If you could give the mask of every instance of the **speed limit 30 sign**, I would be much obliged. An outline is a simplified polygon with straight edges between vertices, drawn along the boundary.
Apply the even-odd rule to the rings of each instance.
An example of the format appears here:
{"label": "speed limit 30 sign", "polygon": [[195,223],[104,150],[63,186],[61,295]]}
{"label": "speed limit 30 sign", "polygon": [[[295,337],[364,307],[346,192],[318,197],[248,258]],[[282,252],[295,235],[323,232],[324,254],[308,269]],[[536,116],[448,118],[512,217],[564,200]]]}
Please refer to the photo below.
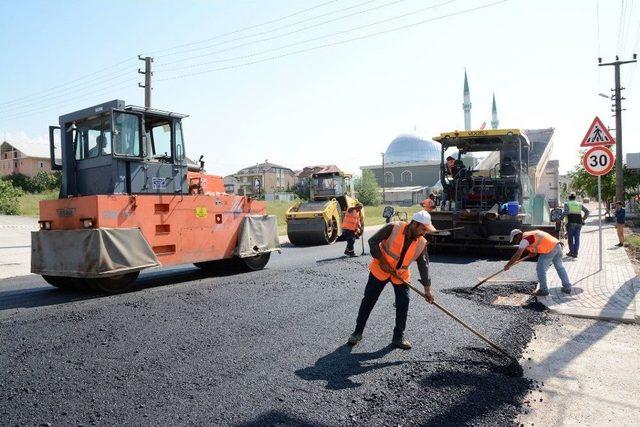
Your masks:
{"label": "speed limit 30 sign", "polygon": [[588,150],[583,157],[583,166],[588,173],[594,176],[601,176],[606,174],[611,171],[611,170],[614,165],[614,154],[607,148],[603,146],[597,146]]}

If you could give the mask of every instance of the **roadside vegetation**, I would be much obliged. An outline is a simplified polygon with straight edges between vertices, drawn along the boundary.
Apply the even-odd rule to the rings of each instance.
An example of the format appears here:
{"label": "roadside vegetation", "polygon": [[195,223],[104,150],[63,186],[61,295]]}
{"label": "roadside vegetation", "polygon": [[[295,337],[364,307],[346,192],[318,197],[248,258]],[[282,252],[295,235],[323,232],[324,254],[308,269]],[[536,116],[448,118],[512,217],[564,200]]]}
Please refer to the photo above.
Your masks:
{"label": "roadside vegetation", "polygon": [[19,174],[14,174],[5,176],[0,179],[0,214],[9,215],[21,215],[37,217],[39,201],[47,199],[57,198],[61,180],[61,174],[58,172],[52,174],[42,171],[32,178]]}
{"label": "roadside vegetation", "polygon": [[625,236],[625,245],[630,258],[636,267],[636,272],[640,272],[640,220],[633,220],[628,222],[627,223],[628,228],[632,233]]}

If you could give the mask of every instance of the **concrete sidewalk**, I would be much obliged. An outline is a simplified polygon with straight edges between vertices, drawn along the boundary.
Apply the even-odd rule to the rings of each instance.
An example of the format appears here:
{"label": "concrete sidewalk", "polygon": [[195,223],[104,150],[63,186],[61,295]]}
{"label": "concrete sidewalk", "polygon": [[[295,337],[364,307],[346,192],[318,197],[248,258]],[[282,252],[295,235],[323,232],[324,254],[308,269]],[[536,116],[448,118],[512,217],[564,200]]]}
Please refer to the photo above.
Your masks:
{"label": "concrete sidewalk", "polygon": [[30,232],[38,230],[37,218],[0,215],[0,279],[30,274],[31,244]]}
{"label": "concrete sidewalk", "polygon": [[[596,207],[581,230],[579,258],[564,257],[563,262],[573,285],[571,295],[566,295],[561,292],[561,281],[552,265],[548,272],[549,296],[537,298],[553,312],[580,317],[640,323],[640,281],[634,270],[633,265],[624,248],[615,246],[619,242],[613,224],[603,222],[603,269],[599,270],[598,218]],[[566,241],[564,251],[568,252]]]}

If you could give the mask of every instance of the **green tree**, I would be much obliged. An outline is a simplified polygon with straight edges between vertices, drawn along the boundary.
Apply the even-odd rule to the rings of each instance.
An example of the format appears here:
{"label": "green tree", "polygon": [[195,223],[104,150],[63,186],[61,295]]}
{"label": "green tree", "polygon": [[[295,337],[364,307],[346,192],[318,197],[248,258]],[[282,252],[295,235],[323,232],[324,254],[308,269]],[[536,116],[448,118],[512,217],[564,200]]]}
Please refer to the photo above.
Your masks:
{"label": "green tree", "polygon": [[[597,200],[597,177],[589,174],[582,165],[582,158],[585,152],[581,152],[581,161],[575,166],[574,170],[569,173],[571,189],[582,196],[587,196]],[[601,176],[601,190],[602,200],[608,211],[608,206],[615,202],[616,170],[615,166],[608,174]],[[625,166],[623,166],[625,200],[627,200],[635,195],[640,184],[640,178],[637,172],[629,169]]]}
{"label": "green tree", "polygon": [[294,186],[293,192],[296,194],[297,198],[304,200],[309,200],[310,198],[310,185],[309,178],[304,178]]}
{"label": "green tree", "polygon": [[57,177],[50,173],[44,171],[40,171],[31,179],[32,183],[32,192],[41,192],[55,189],[57,186]]}
{"label": "green tree", "polygon": [[0,180],[0,214],[11,215],[18,215],[20,210],[19,197],[24,193],[20,189],[13,186],[10,181],[6,180]]}
{"label": "green tree", "polygon": [[379,205],[382,201],[380,188],[372,171],[364,169],[361,177],[357,177],[354,182],[358,200],[365,205],[372,206]]}

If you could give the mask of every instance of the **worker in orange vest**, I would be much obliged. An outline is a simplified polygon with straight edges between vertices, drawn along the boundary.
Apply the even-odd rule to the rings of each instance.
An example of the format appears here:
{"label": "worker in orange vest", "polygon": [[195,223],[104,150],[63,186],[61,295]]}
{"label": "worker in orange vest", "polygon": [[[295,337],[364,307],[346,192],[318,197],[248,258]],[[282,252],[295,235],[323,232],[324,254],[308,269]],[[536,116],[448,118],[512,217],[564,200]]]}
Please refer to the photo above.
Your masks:
{"label": "worker in orange vest", "polygon": [[348,208],[342,223],[343,235],[347,241],[347,245],[344,254],[351,257],[356,257],[354,246],[355,241],[362,233],[362,222],[361,213],[363,205],[359,203],[354,207]]}
{"label": "worker in orange vest", "polygon": [[409,304],[409,289],[402,281],[408,282],[410,278],[409,266],[412,262],[416,261],[424,288],[425,298],[430,304],[434,302],[429,275],[428,258],[426,250],[427,242],[424,235],[435,230],[429,213],[423,210],[414,214],[411,223],[401,222],[394,222],[388,224],[373,235],[369,240],[370,251],[373,259],[369,266],[370,272],[359,310],[355,329],[347,341],[351,345],[355,345],[360,341],[368,318],[386,284],[391,280],[395,294],[396,316],[392,345],[402,349],[409,349],[413,346],[404,336]]}
{"label": "worker in orange vest", "polygon": [[550,265],[553,264],[557,272],[562,284],[562,292],[566,294],[571,294],[571,283],[562,262],[562,245],[559,240],[548,233],[541,230],[535,230],[524,232],[518,229],[513,229],[510,235],[512,244],[519,245],[516,252],[505,266],[504,271],[508,270],[522,255],[527,250],[530,254],[539,254],[536,269],[539,285],[532,295],[541,296],[548,296],[549,294],[546,277],[546,273]]}
{"label": "worker in orange vest", "polygon": [[431,192],[427,199],[425,199],[422,203],[423,208],[427,211],[431,211],[435,209],[436,206],[435,195]]}

